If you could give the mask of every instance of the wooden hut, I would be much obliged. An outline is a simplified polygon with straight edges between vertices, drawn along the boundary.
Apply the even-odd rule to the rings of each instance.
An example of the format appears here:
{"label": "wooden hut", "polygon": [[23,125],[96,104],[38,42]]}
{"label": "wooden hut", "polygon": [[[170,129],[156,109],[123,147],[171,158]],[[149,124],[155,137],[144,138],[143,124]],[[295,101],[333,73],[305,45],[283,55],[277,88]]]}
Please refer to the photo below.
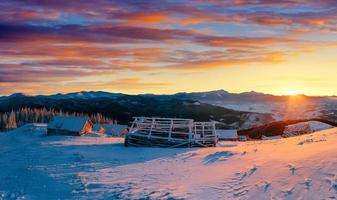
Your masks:
{"label": "wooden hut", "polygon": [[88,117],[84,117],[64,116],[57,116],[52,119],[48,125],[47,130],[47,134],[48,136],[53,135],[61,135],[78,136],[82,135],[91,131],[92,129],[92,125],[93,125],[91,121]]}

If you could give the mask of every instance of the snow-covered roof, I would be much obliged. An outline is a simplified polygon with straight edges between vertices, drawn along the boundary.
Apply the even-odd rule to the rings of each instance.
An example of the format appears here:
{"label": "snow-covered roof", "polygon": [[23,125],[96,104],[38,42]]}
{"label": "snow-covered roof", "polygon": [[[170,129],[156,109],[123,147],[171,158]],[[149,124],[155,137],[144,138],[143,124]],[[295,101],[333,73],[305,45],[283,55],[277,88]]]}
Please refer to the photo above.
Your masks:
{"label": "snow-covered roof", "polygon": [[226,130],[224,129],[217,129],[216,132],[217,136],[218,134],[219,139],[237,139],[238,137],[237,130],[233,129]]}
{"label": "snow-covered roof", "polygon": [[125,125],[113,124],[94,124],[93,129],[94,131],[98,131],[101,129],[99,128],[104,128],[106,133],[109,134],[113,133],[112,132],[116,133],[120,133],[125,130],[125,129],[129,127]]}
{"label": "snow-covered roof", "polygon": [[81,131],[84,127],[88,119],[87,117],[83,117],[65,116],[55,116],[50,122],[48,125],[48,129],[55,129],[73,131]]}

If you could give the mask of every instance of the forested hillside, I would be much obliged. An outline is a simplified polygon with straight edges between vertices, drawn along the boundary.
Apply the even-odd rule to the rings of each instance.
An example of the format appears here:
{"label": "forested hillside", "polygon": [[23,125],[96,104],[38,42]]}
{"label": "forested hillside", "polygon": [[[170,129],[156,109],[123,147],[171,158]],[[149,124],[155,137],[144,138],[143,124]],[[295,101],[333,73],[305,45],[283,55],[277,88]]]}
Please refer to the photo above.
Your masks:
{"label": "forested hillside", "polygon": [[66,116],[86,116],[90,117],[91,121],[94,123],[112,123],[117,122],[112,119],[107,117],[106,117],[99,113],[90,115],[84,113],[78,112],[68,112],[58,111],[54,109],[50,109],[42,108],[43,109],[35,108],[29,108],[25,107],[17,110],[8,112],[0,113],[0,131],[2,131],[14,129],[28,123],[48,123],[53,117],[57,115]]}

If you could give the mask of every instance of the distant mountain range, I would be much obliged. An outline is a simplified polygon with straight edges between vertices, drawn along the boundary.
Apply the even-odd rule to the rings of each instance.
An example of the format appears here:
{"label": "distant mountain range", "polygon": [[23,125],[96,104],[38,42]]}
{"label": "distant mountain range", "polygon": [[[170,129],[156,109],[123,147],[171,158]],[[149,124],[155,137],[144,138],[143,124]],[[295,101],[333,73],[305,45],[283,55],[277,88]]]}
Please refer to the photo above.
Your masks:
{"label": "distant mountain range", "polygon": [[222,122],[227,126],[236,128],[241,127],[249,128],[256,123],[260,125],[268,122],[272,120],[271,114],[263,114],[251,112],[238,111],[214,105],[198,100],[198,97],[202,98],[216,96],[217,91],[197,94],[195,93],[180,93],[173,95],[155,95],[151,94],[139,95],[128,95],[119,93],[97,92],[84,92],[64,94],[30,96],[21,93],[17,93],[9,96],[0,97],[0,112],[6,112],[24,107],[37,108],[52,108],[65,111],[74,112],[82,112],[90,114],[97,113],[101,113],[106,116],[116,119],[122,123],[127,123],[131,121],[133,116],[177,117],[184,118],[191,118],[200,121],[206,121],[213,120]]}
{"label": "distant mountain range", "polygon": [[[150,97],[165,100],[174,98],[179,99],[194,99],[200,101],[221,101],[223,100],[237,102],[243,102],[248,101],[252,102],[271,101],[281,101],[289,99],[291,96],[283,95],[285,96],[278,96],[269,94],[261,93],[253,91],[240,93],[231,93],[224,90],[213,90],[215,91],[197,92],[192,92],[190,93],[182,92],[174,94],[163,95],[159,94],[147,94],[131,95],[120,93],[113,93],[101,91],[85,91],[62,94],[61,93],[50,95],[39,95],[33,96],[22,93],[15,93],[11,95],[7,96],[0,96],[0,100],[8,98],[25,96],[28,97],[43,97],[55,99],[82,99],[105,98],[115,98],[123,96],[137,96]],[[298,95],[308,99],[326,99],[337,98],[336,96],[314,96]]]}
{"label": "distant mountain range", "polygon": [[179,117],[190,118],[205,121],[213,120],[221,122],[231,127],[238,128],[248,128],[255,126],[262,125],[277,120],[320,117],[322,116],[337,117],[337,101],[335,97],[313,97],[302,95],[296,97],[288,96],[278,96],[254,92],[232,93],[222,90],[214,90],[216,91],[185,93],[180,93],[169,95],[159,95],[151,94],[131,95],[98,91],[85,91],[65,94],[43,95],[30,96],[20,93],[0,97],[0,112],[6,112],[24,107],[39,108],[43,107],[72,112],[84,112],[90,114],[98,112],[118,120],[123,123],[127,123],[132,120],[133,116]]}

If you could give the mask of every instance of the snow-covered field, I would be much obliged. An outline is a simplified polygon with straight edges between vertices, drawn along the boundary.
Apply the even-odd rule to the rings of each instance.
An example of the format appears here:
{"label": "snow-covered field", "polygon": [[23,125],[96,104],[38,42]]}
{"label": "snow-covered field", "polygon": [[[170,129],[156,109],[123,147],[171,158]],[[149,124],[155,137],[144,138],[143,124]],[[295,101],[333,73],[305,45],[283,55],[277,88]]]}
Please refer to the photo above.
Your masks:
{"label": "snow-covered field", "polygon": [[36,127],[28,125],[14,131],[6,133],[0,133],[0,199],[151,199],[259,199],[337,199],[337,129],[331,129],[307,135],[276,140],[241,142],[224,142],[213,148],[182,148],[178,149],[156,148],[145,148],[123,147],[123,138],[71,137],[56,136],[52,137],[43,137],[45,130],[43,126]]}

